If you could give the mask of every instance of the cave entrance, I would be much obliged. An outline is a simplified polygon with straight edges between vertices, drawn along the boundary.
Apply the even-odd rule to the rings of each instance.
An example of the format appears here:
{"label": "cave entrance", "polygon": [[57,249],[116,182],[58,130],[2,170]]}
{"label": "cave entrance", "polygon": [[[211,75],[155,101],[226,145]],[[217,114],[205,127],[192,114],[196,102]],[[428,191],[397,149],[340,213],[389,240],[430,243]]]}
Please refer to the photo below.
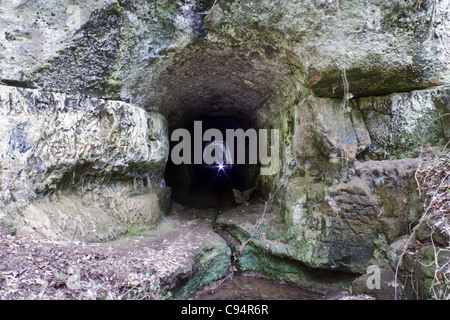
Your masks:
{"label": "cave entrance", "polygon": [[[290,112],[298,97],[300,88],[297,69],[292,66],[300,65],[294,53],[289,51],[274,49],[278,42],[266,37],[266,32],[262,38],[238,45],[220,44],[209,44],[199,41],[174,54],[174,58],[157,79],[146,102],[149,105],[157,105],[159,111],[167,118],[169,129],[169,138],[176,129],[184,128],[193,134],[195,121],[202,121],[202,133],[211,128],[219,129],[226,136],[225,131],[229,129],[256,130],[259,138],[259,133],[263,130],[279,130],[286,119],[286,112]],[[258,181],[258,188],[253,198],[265,198],[279,168],[274,168],[273,172],[267,173],[265,169],[268,165],[267,161],[263,161],[258,153],[257,164],[236,164],[227,172],[227,176],[216,177],[216,171],[199,164],[174,164],[170,155],[165,172],[165,181],[172,189],[172,199],[185,207],[218,207],[221,200],[224,205],[235,204],[232,188],[241,191],[253,188]],[[245,154],[254,154],[254,146],[245,145]],[[170,154],[179,141],[172,141],[170,147]],[[271,159],[270,163],[282,165],[280,161]],[[269,137],[267,141],[276,141],[268,131]],[[258,152],[265,148],[258,145]]]}
{"label": "cave entrance", "polygon": [[[189,164],[182,163],[177,165],[173,160],[173,149],[180,141],[171,141],[170,154],[165,173],[166,184],[172,188],[172,200],[186,207],[197,208],[219,208],[235,204],[233,189],[242,191],[255,187],[261,165],[249,162],[253,142],[249,138],[245,138],[245,162],[238,161],[238,156],[242,149],[238,150],[239,144],[235,143],[232,150],[226,149],[231,147],[226,144],[227,131],[242,129],[245,133],[249,129],[255,129],[255,122],[247,113],[236,111],[228,112],[214,111],[190,115],[186,117],[170,128],[169,137],[171,137],[174,130],[182,128],[188,131],[191,137],[191,160]],[[224,157],[224,165],[206,163],[203,157],[201,164],[194,161],[195,153],[194,139],[201,139],[202,156],[206,147],[215,144],[223,145]],[[210,129],[219,130],[223,137],[223,141],[215,141],[214,138],[203,141],[204,135]],[[201,123],[201,135],[198,135],[199,123]]]}

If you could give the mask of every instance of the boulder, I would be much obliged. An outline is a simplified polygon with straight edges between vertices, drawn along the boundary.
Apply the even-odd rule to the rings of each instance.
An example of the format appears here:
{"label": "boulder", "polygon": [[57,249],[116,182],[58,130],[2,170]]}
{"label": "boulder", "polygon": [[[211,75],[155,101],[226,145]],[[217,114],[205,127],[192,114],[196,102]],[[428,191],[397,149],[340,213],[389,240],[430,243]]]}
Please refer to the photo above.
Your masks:
{"label": "boulder", "polygon": [[393,270],[388,261],[385,259],[376,260],[374,259],[368,262],[367,272],[353,281],[351,285],[353,293],[358,295],[361,294],[367,294],[379,300],[401,300],[405,299],[403,286],[400,281],[395,279],[395,270]]}
{"label": "boulder", "polygon": [[[156,113],[150,113],[124,102],[93,99],[29,89],[0,86],[0,185],[0,207],[3,217],[25,212],[23,222],[39,232],[50,234],[48,229],[52,224],[45,215],[63,230],[68,230],[66,236],[73,237],[76,228],[84,236],[88,233],[85,226],[91,218],[96,217],[109,225],[113,216],[121,223],[141,223],[152,225],[159,219],[160,211],[157,197],[162,198],[161,205],[163,210],[167,210],[167,188],[162,177],[168,154],[167,126],[163,117]],[[111,236],[120,232],[125,226],[118,226],[116,230],[107,231]],[[53,234],[65,233],[58,229]],[[74,227],[63,226],[67,222]],[[92,224],[92,230],[100,229]],[[26,207],[34,202],[33,207]]]}
{"label": "boulder", "polygon": [[375,159],[401,158],[413,151],[420,149],[428,144],[434,144],[447,141],[450,137],[449,127],[450,121],[450,116],[441,116],[450,112],[450,87],[445,86],[403,93],[397,93],[384,96],[370,97],[358,99],[355,104],[362,114],[363,120],[371,137],[370,158]]}
{"label": "boulder", "polygon": [[286,242],[292,249],[292,257],[314,267],[342,270],[359,273],[364,273],[368,261],[374,256],[380,257],[384,256],[388,243],[406,231],[408,223],[420,213],[420,205],[414,189],[414,174],[418,164],[416,158],[390,161],[370,161],[356,165],[354,174],[346,181],[334,184],[330,187],[322,183],[313,183],[308,177],[291,179],[287,187],[285,205]]}

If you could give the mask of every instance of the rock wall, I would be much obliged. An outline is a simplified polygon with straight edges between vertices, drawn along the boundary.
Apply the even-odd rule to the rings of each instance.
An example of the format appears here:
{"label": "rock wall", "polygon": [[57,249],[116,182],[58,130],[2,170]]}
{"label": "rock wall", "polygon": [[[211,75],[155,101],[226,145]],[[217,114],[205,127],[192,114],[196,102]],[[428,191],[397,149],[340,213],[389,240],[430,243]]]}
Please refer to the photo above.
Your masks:
{"label": "rock wall", "polygon": [[302,62],[302,71],[308,74],[307,81],[317,96],[324,97],[342,97],[344,92],[344,84],[341,71],[345,68],[350,92],[355,96],[371,96],[423,88],[449,82],[448,51],[445,44],[448,40],[448,1],[422,1],[420,7],[414,8],[415,1],[354,1],[261,1],[256,4],[249,1],[237,2],[218,2],[211,12],[211,22],[218,33],[238,37],[250,26],[279,30],[284,33]]}
{"label": "rock wall", "polygon": [[[158,90],[147,90],[157,84],[161,72],[165,72],[178,52],[200,40],[205,44],[218,44],[227,46],[230,52],[253,43],[256,52],[276,58],[281,55],[302,72],[301,82],[318,96],[342,98],[346,90],[356,97],[362,97],[408,91],[447,84],[450,78],[448,60],[449,24],[448,1],[422,1],[418,8],[413,1],[318,1],[231,1],[121,1],[113,0],[76,2],[67,0],[62,3],[53,1],[37,2],[4,0],[0,5],[1,14],[0,25],[5,34],[0,39],[2,51],[0,58],[1,81],[14,85],[35,86],[61,92],[83,92],[92,96],[134,99],[140,106],[150,108],[164,97]],[[291,56],[286,55],[287,51],[293,52]]]}
{"label": "rock wall", "polygon": [[85,98],[79,95],[75,96],[4,86],[0,86],[1,139],[0,144],[0,207],[3,218],[23,212],[23,222],[37,232],[49,236],[62,235],[66,237],[96,239],[109,238],[127,229],[125,224],[144,223],[154,226],[161,214],[157,197],[161,200],[162,209],[166,211],[167,207],[163,200],[167,197],[167,190],[161,177],[168,156],[167,123],[161,115],[147,112],[124,102]]}
{"label": "rock wall", "polygon": [[408,230],[404,226],[419,213],[416,209],[417,195],[411,190],[415,161],[406,158],[426,144],[439,145],[449,140],[450,70],[450,33],[449,0],[397,1],[370,0],[332,1],[319,0],[297,1],[128,0],[78,1],[21,1],[3,0],[0,5],[0,110],[3,116],[0,120],[0,209],[5,222],[17,213],[25,225],[48,236],[76,238],[105,239],[124,232],[134,223],[155,224],[169,197],[162,176],[168,153],[167,132],[195,115],[211,112],[227,117],[244,117],[260,128],[279,128],[281,133],[280,172],[274,176],[260,178],[260,193],[267,196],[280,187],[273,206],[284,221],[286,227],[282,236],[289,253],[284,255],[315,267],[360,272],[374,255],[381,255],[390,241]]}
{"label": "rock wall", "polygon": [[418,163],[414,158],[392,161],[371,161],[357,165],[354,174],[346,181],[327,187],[326,185],[308,182],[306,178],[293,179],[289,184],[286,225],[287,242],[294,246],[298,259],[312,266],[343,269],[348,271],[364,273],[367,263],[374,255],[379,257],[383,256],[388,244],[398,236],[406,232],[408,224],[421,211],[418,199],[414,192],[413,182]]}
{"label": "rock wall", "polygon": [[432,89],[393,94],[385,96],[370,97],[358,99],[356,103],[357,108],[361,111],[372,141],[370,153],[372,158],[384,159],[405,157],[409,152],[430,144],[441,143],[449,140],[449,116],[441,117],[450,112],[450,86],[439,86]]}

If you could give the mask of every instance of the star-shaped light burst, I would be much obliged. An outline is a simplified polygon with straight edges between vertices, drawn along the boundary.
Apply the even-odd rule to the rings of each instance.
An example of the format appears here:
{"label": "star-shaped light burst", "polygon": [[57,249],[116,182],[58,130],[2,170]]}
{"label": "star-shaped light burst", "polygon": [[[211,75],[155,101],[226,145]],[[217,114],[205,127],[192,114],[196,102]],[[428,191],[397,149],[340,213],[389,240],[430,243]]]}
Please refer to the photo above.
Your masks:
{"label": "star-shaped light burst", "polygon": [[216,165],[216,169],[217,169],[214,179],[214,181],[217,181],[218,178],[221,177],[231,182],[231,179],[227,172],[228,169],[229,171],[229,166],[225,164],[221,163],[220,163]]}

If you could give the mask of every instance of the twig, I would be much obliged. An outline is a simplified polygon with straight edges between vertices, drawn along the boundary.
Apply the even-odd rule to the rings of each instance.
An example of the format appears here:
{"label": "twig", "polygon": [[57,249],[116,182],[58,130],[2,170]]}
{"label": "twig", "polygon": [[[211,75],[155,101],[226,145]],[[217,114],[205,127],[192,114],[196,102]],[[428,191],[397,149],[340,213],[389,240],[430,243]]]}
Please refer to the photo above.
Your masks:
{"label": "twig", "polygon": [[215,0],[213,4],[210,9],[210,11],[214,8],[218,0]]}
{"label": "twig", "polygon": [[[433,204],[437,198],[436,195],[438,191],[438,189],[436,189],[433,195],[432,200],[427,208],[423,214],[419,222],[412,230],[412,232],[406,243],[406,244],[401,254],[397,263],[395,274],[395,283],[397,283],[398,275],[398,271],[402,260],[412,241],[415,237],[415,232],[419,229]],[[395,300],[397,300],[397,286],[395,286]],[[441,182],[440,185],[449,175],[448,173]]]}
{"label": "twig", "polygon": [[410,11],[410,14],[415,13],[413,12],[417,11],[420,6],[422,2],[422,0],[416,0],[415,4],[413,6]]}
{"label": "twig", "polygon": [[[419,164],[417,169],[415,173],[415,177],[416,183],[418,188],[417,189],[419,193],[419,197],[421,197],[421,195],[420,186],[417,178],[417,174],[422,164],[422,155],[423,151],[424,141],[425,134],[422,134],[422,136],[419,157]],[[444,117],[449,116],[450,116],[450,113],[446,113],[436,118],[431,120],[429,124],[424,128],[423,133],[425,133],[430,127],[434,122]],[[446,149],[450,142],[450,140],[449,140],[444,147],[442,152]]]}
{"label": "twig", "polygon": [[431,16],[429,27],[430,36],[432,37],[434,33],[434,21],[436,13],[436,0],[434,0],[433,3],[432,15]]}

